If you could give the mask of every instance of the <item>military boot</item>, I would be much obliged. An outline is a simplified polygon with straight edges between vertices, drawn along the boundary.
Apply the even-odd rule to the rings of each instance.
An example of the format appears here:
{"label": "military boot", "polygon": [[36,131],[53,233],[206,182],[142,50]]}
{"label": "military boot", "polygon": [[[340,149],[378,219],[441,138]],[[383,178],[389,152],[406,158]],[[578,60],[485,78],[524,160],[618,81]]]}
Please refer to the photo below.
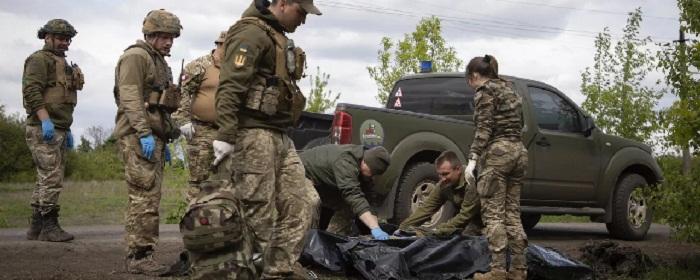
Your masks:
{"label": "military boot", "polygon": [[26,234],[26,238],[29,240],[37,240],[42,230],[43,224],[43,218],[39,209],[36,205],[32,204],[33,210],[32,215],[30,221],[30,226]]}
{"label": "military boot", "polygon": [[482,274],[483,273],[476,273],[473,278],[475,280],[505,280],[507,276],[507,275],[506,271],[502,270],[491,270],[490,272]]}
{"label": "military boot", "polygon": [[42,241],[59,242],[64,242],[69,241],[74,239],[73,235],[66,232],[61,228],[58,222],[59,212],[60,208],[57,206],[50,208],[47,213],[42,213],[43,219],[43,226],[41,232],[37,238]]}
{"label": "military boot", "polygon": [[143,274],[149,276],[161,276],[167,272],[167,267],[155,261],[153,257],[153,251],[152,247],[148,246],[149,247],[139,247],[133,250],[127,255],[126,262],[126,269],[128,273],[135,274]]}
{"label": "military boot", "polygon": [[526,280],[527,278],[527,270],[511,270],[507,272],[507,280]]}

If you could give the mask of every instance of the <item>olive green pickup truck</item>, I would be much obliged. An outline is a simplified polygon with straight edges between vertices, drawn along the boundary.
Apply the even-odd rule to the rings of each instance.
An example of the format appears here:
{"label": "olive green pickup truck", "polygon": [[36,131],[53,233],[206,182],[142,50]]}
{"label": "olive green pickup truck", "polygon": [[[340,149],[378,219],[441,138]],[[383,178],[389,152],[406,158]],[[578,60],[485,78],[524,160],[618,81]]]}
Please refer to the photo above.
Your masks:
{"label": "olive green pickup truck", "polygon": [[[516,90],[523,98],[523,141],[529,152],[529,164],[521,198],[522,220],[526,230],[534,227],[542,215],[560,215],[567,214],[591,217],[592,221],[606,223],[608,231],[613,237],[629,240],[639,240],[645,237],[651,222],[651,211],[639,188],[662,181],[662,173],[648,146],[631,140],[605,134],[595,127],[593,120],[559,90],[542,82],[514,77],[504,76],[506,80],[512,81]],[[391,152],[391,164],[386,173],[375,180],[375,191],[380,199],[374,203],[380,217],[397,222],[407,217],[427,196],[437,176],[432,162],[443,150],[457,151],[464,162],[474,135],[473,110],[474,91],[466,85],[463,73],[429,73],[406,76],[396,83],[388,99],[386,109],[339,103],[336,109],[331,128],[330,142],[340,144],[362,144],[367,146],[382,145]],[[455,215],[455,206],[447,205],[442,208],[427,225],[432,226]],[[313,145],[323,141],[319,139]]]}

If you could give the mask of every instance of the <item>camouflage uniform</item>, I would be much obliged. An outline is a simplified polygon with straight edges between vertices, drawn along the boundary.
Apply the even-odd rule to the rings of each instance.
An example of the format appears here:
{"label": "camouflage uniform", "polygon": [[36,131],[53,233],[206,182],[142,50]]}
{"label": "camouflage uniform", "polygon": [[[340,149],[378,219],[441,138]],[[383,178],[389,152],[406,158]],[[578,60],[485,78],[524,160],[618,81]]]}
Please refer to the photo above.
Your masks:
{"label": "camouflage uniform", "polygon": [[[303,59],[301,49],[292,48],[296,55],[288,53],[288,40],[275,16],[264,8],[264,13],[253,4],[243,13],[243,18],[229,29],[224,45],[225,53],[221,66],[220,82],[216,98],[217,124],[219,128],[216,139],[234,145],[231,167],[233,172],[232,180],[234,193],[241,201],[245,220],[249,222],[254,230],[256,250],[263,253],[262,279],[279,279],[292,277],[293,268],[302,251],[305,232],[311,227],[319,201],[318,195],[310,184],[305,183],[304,168],[296,152],[292,141],[286,134],[286,129],[296,122],[306,101],[295,82],[302,74],[288,69],[294,66],[297,71],[303,71]],[[297,63],[290,65],[288,59]]]}
{"label": "camouflage uniform", "polygon": [[[125,176],[128,187],[128,201],[126,215],[126,240],[128,251],[127,268],[128,272],[149,274],[149,271],[132,270],[130,260],[151,260],[152,252],[158,240],[159,230],[159,205],[161,197],[161,187],[165,156],[165,144],[179,135],[170,118],[170,114],[177,106],[177,93],[172,81],[172,72],[162,54],[147,43],[139,39],[135,44],[127,48],[118,61],[115,72],[115,100],[118,107],[114,135],[117,139],[121,158],[124,164]],[[149,12],[144,23],[144,33],[149,34],[148,28],[158,28],[148,25],[169,20],[169,29],[158,31],[179,34],[179,21],[174,15],[162,10]],[[155,135],[155,148],[152,156],[149,160],[143,153],[140,138]]]}
{"label": "camouflage uniform", "polygon": [[[219,80],[219,63],[215,59],[213,53],[198,58],[186,65],[182,79],[182,97],[179,108],[173,115],[173,119],[178,127],[191,123],[194,129],[194,133],[191,139],[188,139],[187,154],[189,173],[189,186],[185,196],[188,202],[192,200],[199,191],[201,183],[209,178],[210,165],[214,159],[212,145],[218,128],[211,117],[215,111],[214,97],[216,92]],[[209,103],[197,107],[197,112],[194,112],[192,106],[195,101],[202,103]],[[211,115],[197,114],[201,111],[209,111]]]}
{"label": "camouflage uniform", "polygon": [[[31,240],[65,241],[73,239],[72,235],[65,233],[58,224],[57,219],[60,207],[58,203],[59,194],[62,190],[67,153],[67,139],[73,119],[72,115],[77,102],[77,91],[82,89],[84,80],[80,69],[74,64],[69,65],[66,61],[64,52],[54,48],[53,44],[47,42],[41,50],[35,52],[27,58],[25,62],[22,82],[23,104],[27,114],[25,138],[31,152],[37,172],[36,185],[32,195],[30,203],[34,209],[30,229],[27,234],[27,238]],[[53,19],[41,28],[38,35],[39,39],[45,39],[47,34],[54,34],[63,35],[71,38],[77,34],[75,30],[67,21],[60,19]],[[55,126],[53,139],[46,141],[43,136],[42,123],[38,116],[38,111],[43,109],[48,113],[49,119]],[[55,236],[49,231],[56,231],[61,236]],[[50,224],[51,230],[47,228]]]}
{"label": "camouflage uniform", "polygon": [[[402,221],[399,227],[401,230],[408,231],[420,230],[418,227],[428,221],[446,202],[451,201],[454,205],[459,206],[459,212],[449,220],[440,224],[432,231],[424,232],[427,234],[443,236],[452,234],[456,232],[460,232],[465,235],[480,235],[483,228],[483,224],[481,220],[480,205],[479,196],[476,190],[476,186],[469,185],[463,176],[460,176],[460,181],[452,185],[443,184],[437,185],[433,188],[428,197],[419,208],[414,211],[409,217]],[[462,167],[462,175],[464,171],[464,167]]]}
{"label": "camouflage uniform", "polygon": [[470,150],[470,159],[478,160],[478,165],[477,191],[481,197],[482,213],[482,218],[485,224],[485,234],[488,239],[492,258],[491,271],[497,273],[491,275],[504,275],[506,268],[506,247],[510,248],[512,255],[508,277],[515,279],[522,277],[526,274],[527,266],[525,255],[525,250],[527,246],[527,237],[523,229],[520,218],[520,195],[527,164],[527,152],[521,140],[522,120],[522,101],[520,96],[516,94],[509,82],[501,79],[491,79],[478,88],[475,97],[475,118],[476,128],[475,137]]}

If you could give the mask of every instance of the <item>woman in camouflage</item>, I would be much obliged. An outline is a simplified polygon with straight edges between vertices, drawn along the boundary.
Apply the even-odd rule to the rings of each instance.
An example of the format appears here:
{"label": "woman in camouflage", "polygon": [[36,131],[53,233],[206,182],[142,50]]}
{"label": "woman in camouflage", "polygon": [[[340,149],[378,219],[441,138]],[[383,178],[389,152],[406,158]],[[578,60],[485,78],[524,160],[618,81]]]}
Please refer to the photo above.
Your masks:
{"label": "woman in camouflage", "polygon": [[[527,269],[525,255],[527,239],[520,220],[520,194],[527,164],[527,152],[521,140],[522,122],[522,99],[514,90],[511,83],[498,77],[498,66],[495,58],[489,55],[483,57],[476,57],[471,60],[466,69],[467,84],[476,90],[474,119],[476,130],[469,154],[469,161],[465,171],[465,177],[469,180],[474,180],[474,171],[478,163],[478,171],[477,189],[482,207],[482,218],[485,225],[485,234],[488,240],[492,259],[489,273],[475,275],[473,279],[526,279]],[[509,246],[512,256],[509,269],[506,273],[506,250]]]}

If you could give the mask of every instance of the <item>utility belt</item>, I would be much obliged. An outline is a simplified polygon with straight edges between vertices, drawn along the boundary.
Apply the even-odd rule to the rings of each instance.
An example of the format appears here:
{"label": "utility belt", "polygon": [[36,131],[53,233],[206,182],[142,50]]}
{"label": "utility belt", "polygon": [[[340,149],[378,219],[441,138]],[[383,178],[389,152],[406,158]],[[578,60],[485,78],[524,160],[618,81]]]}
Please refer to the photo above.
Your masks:
{"label": "utility belt", "polygon": [[163,89],[159,87],[155,87],[151,92],[146,94],[145,101],[149,110],[158,109],[162,109],[169,113],[173,113],[177,110],[179,105],[181,96],[178,92],[176,87],[172,85],[166,89]]}
{"label": "utility belt", "polygon": [[207,122],[192,118],[191,121],[192,124],[196,125],[203,126],[218,130],[219,126],[212,122]]}

